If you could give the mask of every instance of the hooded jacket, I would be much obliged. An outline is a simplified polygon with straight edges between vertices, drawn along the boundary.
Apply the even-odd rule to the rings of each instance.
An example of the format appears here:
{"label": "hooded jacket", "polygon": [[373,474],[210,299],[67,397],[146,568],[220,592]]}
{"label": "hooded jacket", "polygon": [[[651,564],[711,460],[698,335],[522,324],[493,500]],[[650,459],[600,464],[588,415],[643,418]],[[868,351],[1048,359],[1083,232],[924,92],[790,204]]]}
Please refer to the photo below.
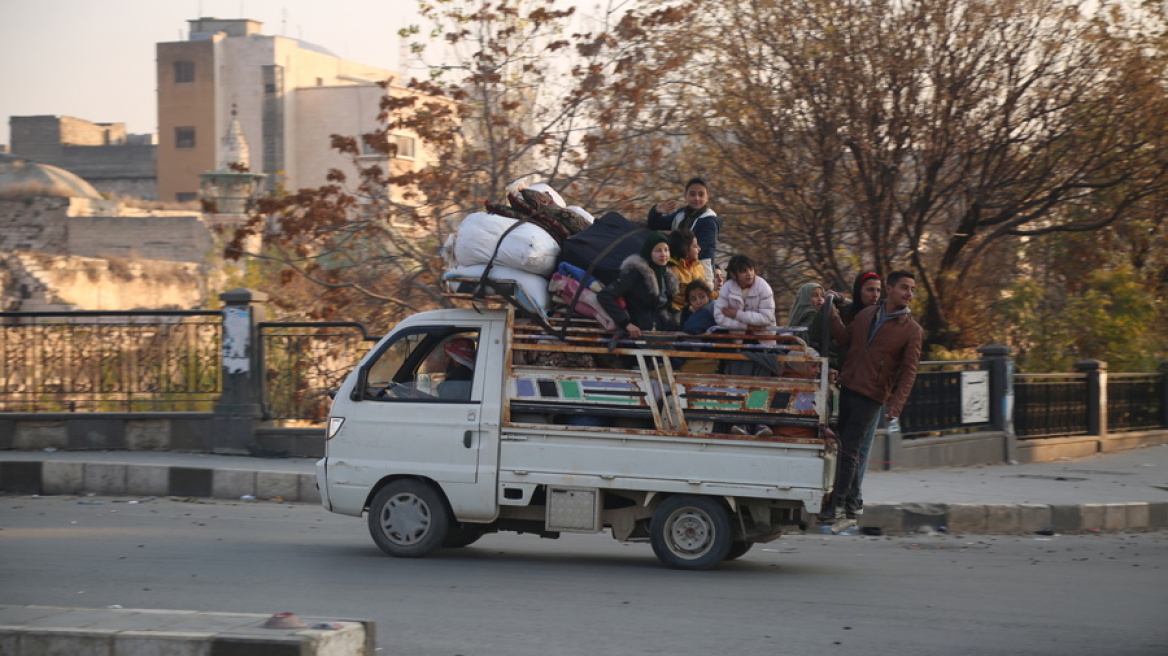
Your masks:
{"label": "hooded jacket", "polygon": [[[832,336],[841,348],[847,348],[839,379],[840,385],[882,404],[887,404],[887,414],[892,417],[900,416],[915,381],[921,353],[923,330],[906,309],[895,313],[883,315],[886,301],[863,309],[851,323],[845,326],[837,311],[832,316]],[[884,320],[870,339],[870,330],[880,318]]]}
{"label": "hooded jacket", "polygon": [[[707,282],[713,287],[713,278],[715,266],[714,260],[719,236],[723,221],[712,209],[707,208],[695,221],[690,229],[694,234],[700,247],[698,259],[702,263]],[[653,230],[671,231],[680,227],[685,217],[686,207],[682,207],[670,214],[660,214],[653,205],[648,212],[648,229]]]}
{"label": "hooded jacket", "polygon": [[[663,275],[665,290],[660,289],[657,277],[646,260],[638,253],[629,256],[622,262],[619,275],[613,282],[605,286],[597,295],[598,301],[620,329],[631,322],[643,330],[676,330],[676,322],[670,309],[670,303],[678,291],[679,284],[676,275],[667,267]],[[622,308],[618,302],[618,298],[624,298],[626,307]]]}

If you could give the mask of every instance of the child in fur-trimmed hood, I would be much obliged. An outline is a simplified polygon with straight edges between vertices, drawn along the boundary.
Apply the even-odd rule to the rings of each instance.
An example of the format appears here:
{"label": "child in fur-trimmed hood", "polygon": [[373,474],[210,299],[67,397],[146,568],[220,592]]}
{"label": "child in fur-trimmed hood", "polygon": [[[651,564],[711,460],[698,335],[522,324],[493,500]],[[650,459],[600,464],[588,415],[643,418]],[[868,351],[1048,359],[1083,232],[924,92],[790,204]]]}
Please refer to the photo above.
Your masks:
{"label": "child in fur-trimmed hood", "polygon": [[[618,277],[597,294],[598,300],[603,308],[615,322],[619,330],[623,330],[636,340],[644,330],[677,330],[677,321],[669,305],[679,289],[678,277],[668,268],[670,253],[667,236],[659,232],[652,232],[645,239],[639,253],[627,257],[621,265]],[[624,297],[626,307],[622,307],[617,300]]]}

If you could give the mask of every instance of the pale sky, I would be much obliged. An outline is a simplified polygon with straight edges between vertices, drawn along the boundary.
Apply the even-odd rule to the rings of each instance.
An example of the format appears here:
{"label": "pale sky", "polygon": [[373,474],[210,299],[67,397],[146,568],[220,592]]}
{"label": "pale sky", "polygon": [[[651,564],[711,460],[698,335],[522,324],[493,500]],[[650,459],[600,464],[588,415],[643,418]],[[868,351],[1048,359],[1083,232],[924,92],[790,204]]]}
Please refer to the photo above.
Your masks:
{"label": "pale sky", "polygon": [[342,58],[400,72],[398,29],[416,21],[416,0],[0,0],[0,144],[10,144],[8,121],[10,116],[63,115],[98,122],[124,122],[131,133],[156,132],[155,43],[187,40],[189,19],[204,17],[253,19],[263,22],[262,33],[300,39],[321,46]]}

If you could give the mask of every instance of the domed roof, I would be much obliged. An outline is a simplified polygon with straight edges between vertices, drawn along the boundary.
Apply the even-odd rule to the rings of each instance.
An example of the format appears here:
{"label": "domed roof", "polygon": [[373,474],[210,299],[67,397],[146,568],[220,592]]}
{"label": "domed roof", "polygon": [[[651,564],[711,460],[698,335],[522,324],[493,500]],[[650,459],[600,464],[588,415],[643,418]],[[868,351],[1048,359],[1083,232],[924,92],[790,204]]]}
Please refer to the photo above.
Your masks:
{"label": "domed roof", "polygon": [[101,199],[100,193],[90,184],[78,176],[66,170],[51,165],[41,164],[19,157],[0,153],[0,198],[19,196],[57,196],[78,198]]}

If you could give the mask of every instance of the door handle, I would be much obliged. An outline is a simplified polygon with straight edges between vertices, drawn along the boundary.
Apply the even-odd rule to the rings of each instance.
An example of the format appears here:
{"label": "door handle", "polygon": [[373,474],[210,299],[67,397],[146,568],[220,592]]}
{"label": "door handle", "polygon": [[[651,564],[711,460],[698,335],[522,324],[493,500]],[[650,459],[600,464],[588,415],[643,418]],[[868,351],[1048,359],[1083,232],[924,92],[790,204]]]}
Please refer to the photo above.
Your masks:
{"label": "door handle", "polygon": [[465,448],[471,448],[472,442],[472,430],[466,430],[463,439],[463,443]]}

